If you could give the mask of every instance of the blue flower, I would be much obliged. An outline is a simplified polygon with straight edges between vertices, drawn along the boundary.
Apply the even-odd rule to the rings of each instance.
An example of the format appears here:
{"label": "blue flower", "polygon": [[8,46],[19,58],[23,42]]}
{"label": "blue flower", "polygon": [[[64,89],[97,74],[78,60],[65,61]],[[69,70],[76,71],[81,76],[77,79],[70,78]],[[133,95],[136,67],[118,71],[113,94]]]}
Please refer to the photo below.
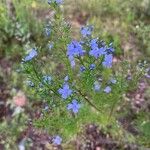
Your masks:
{"label": "blue flower", "polygon": [[81,30],[80,31],[83,37],[86,37],[91,35],[93,28],[92,26],[84,26],[86,27],[81,27]]}
{"label": "blue flower", "polygon": [[61,4],[63,3],[63,0],[55,0],[56,3],[60,5]]}
{"label": "blue flower", "polygon": [[83,66],[80,67],[80,72],[83,72],[87,69]]}
{"label": "blue flower", "polygon": [[132,80],[132,77],[129,73],[126,78],[128,80]]}
{"label": "blue flower", "polygon": [[72,90],[70,89],[68,84],[66,83],[65,83],[62,88],[59,89],[58,92],[61,96],[63,99],[67,99],[72,93]]}
{"label": "blue flower", "polygon": [[98,39],[92,39],[90,42],[90,47],[93,49],[95,49],[95,47],[98,47],[98,42],[97,44]]}
{"label": "blue flower", "polygon": [[69,45],[68,43],[67,50],[67,55],[70,61],[72,67],[76,66],[75,65],[75,62],[74,57],[77,56],[83,56],[85,52],[82,48],[82,46],[79,42],[74,40],[75,41],[72,41]]}
{"label": "blue flower", "polygon": [[33,87],[34,87],[34,83],[31,81],[27,81],[28,86]]}
{"label": "blue flower", "polygon": [[36,49],[34,47],[24,59],[25,63],[26,62],[31,60],[38,55]]}
{"label": "blue flower", "polygon": [[62,142],[62,138],[61,137],[57,135],[57,136],[54,137],[52,141],[53,141],[53,144],[58,145],[60,145]]}
{"label": "blue flower", "polygon": [[43,76],[43,82],[46,83],[50,84],[52,79],[51,77],[52,76],[47,75]]}
{"label": "blue flower", "polygon": [[39,88],[43,88],[45,86],[41,83],[39,83]]}
{"label": "blue flower", "polygon": [[67,75],[64,79],[65,83],[66,82],[69,80],[69,76]]}
{"label": "blue flower", "polygon": [[63,3],[63,0],[48,0],[48,4],[51,5],[49,4],[55,3],[59,5]]}
{"label": "blue flower", "polygon": [[67,55],[70,56],[82,56],[83,55],[85,51],[82,49],[82,45],[77,41],[73,40],[75,41],[72,41],[69,45],[68,43],[67,50]]}
{"label": "blue flower", "polygon": [[48,111],[49,107],[47,104],[45,107],[44,105],[44,110],[47,111]]}
{"label": "blue flower", "polygon": [[107,86],[104,90],[105,93],[110,93],[111,91],[111,87],[109,86]]}
{"label": "blue flower", "polygon": [[148,68],[147,67],[145,76],[148,78],[150,78],[150,68]]}
{"label": "blue flower", "polygon": [[94,89],[96,92],[100,91],[101,86],[98,82],[94,82]]}
{"label": "blue flower", "polygon": [[48,46],[49,49],[51,50],[53,48],[54,44],[53,43],[49,43]]}
{"label": "blue flower", "polygon": [[104,59],[103,63],[102,63],[104,67],[111,68],[112,66],[113,58],[112,54],[106,54]]}
{"label": "blue flower", "polygon": [[75,67],[75,61],[74,57],[70,55],[69,57],[68,57],[72,68]]}
{"label": "blue flower", "polygon": [[89,70],[93,70],[97,67],[96,66],[95,64],[91,64],[89,68],[91,69]]}
{"label": "blue flower", "polygon": [[106,48],[105,44],[104,46],[102,42],[98,44],[98,40],[97,42],[98,39],[92,39],[90,42],[91,51],[90,49],[89,54],[89,55],[95,57],[96,59],[102,55],[104,55],[106,52],[105,53],[106,49]]}
{"label": "blue flower", "polygon": [[113,78],[112,77],[110,81],[112,84],[116,84],[117,82],[117,80]]}
{"label": "blue flower", "polygon": [[112,53],[115,51],[113,47],[113,43],[110,43],[108,49],[107,47],[107,52],[111,54]]}
{"label": "blue flower", "polygon": [[67,108],[68,110],[72,110],[74,112],[72,113],[77,113],[79,111],[80,105],[77,100],[74,99],[72,102],[73,103],[68,104]]}
{"label": "blue flower", "polygon": [[51,33],[51,30],[49,25],[47,25],[46,29],[45,27],[45,32],[46,36],[48,36],[49,37]]}
{"label": "blue flower", "polygon": [[90,55],[96,58],[96,59],[100,57],[101,55],[105,54],[105,52],[106,48],[104,47],[100,47],[102,48],[95,47],[95,48],[90,50],[89,52],[89,56]]}
{"label": "blue flower", "polygon": [[49,0],[47,1],[49,5],[52,3],[52,0]]}

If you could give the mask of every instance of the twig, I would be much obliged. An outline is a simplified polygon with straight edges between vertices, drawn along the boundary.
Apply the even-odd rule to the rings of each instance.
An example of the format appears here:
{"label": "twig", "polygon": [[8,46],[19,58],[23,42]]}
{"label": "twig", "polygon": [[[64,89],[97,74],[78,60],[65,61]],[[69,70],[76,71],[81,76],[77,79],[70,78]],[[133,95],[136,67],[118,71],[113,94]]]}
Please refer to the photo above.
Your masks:
{"label": "twig", "polygon": [[76,89],[81,96],[84,97],[84,98],[91,106],[97,110],[97,111],[102,112],[102,110],[101,110],[94,105],[96,104],[94,104],[88,99],[86,95],[81,92],[81,91]]}

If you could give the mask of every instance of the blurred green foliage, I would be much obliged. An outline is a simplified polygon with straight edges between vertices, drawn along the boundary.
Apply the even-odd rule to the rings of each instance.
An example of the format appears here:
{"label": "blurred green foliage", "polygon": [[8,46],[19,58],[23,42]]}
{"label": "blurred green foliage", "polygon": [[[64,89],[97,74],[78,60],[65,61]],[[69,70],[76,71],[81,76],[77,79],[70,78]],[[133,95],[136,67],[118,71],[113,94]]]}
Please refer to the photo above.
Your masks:
{"label": "blurred green foliage", "polygon": [[150,61],[149,56],[150,58],[150,24],[146,24],[141,21],[141,22],[138,23],[140,24],[135,27],[137,28],[134,28],[134,30],[137,35],[139,41],[137,42],[139,42],[141,51],[144,53],[145,57],[147,57]]}
{"label": "blurred green foliage", "polygon": [[[143,56],[149,60],[150,52],[150,7],[150,0],[80,0],[65,0],[65,11],[74,17],[79,13],[87,12],[88,16],[86,22],[95,25],[95,33],[93,33],[102,39],[109,43],[113,42],[116,49],[116,56],[119,56],[123,54],[125,49],[124,45],[130,44],[130,34],[134,40],[138,39],[138,41],[131,43],[135,45],[135,50],[131,48],[136,53],[138,49],[142,52]],[[23,75],[16,71],[18,67],[13,61],[19,60],[18,63],[22,59],[22,55],[26,54],[26,49],[30,48],[31,44],[35,46],[37,44],[43,47],[45,46],[42,33],[45,21],[45,15],[48,13],[43,11],[48,8],[42,1],[38,0],[13,0],[13,4],[15,9],[15,19],[10,18],[8,15],[7,5],[5,0],[0,0],[0,58],[7,58],[11,59],[14,58],[11,62],[15,64],[12,67],[11,74],[6,76],[2,69],[0,70],[3,75],[8,83],[10,87],[20,88],[24,89],[29,96],[29,100],[39,100],[39,98],[36,94],[36,92],[31,89],[30,90],[25,86],[24,79]],[[7,149],[17,148],[12,145],[15,145],[18,137],[25,127],[24,123],[27,119],[27,116],[23,114],[19,122],[18,120],[18,116],[12,118],[10,122],[5,122],[1,123],[0,128],[0,135],[6,138],[6,140],[2,141],[6,146],[6,150]],[[142,135],[135,137],[131,136],[131,141],[139,143],[149,147],[150,145],[148,140],[150,131],[149,126],[149,119],[146,113],[141,112],[139,116],[136,121],[137,125],[140,130]],[[45,127],[47,122],[47,124],[55,122],[57,127],[63,126],[68,129],[65,134],[66,138],[69,134],[70,138],[77,131],[78,127],[72,126],[68,123],[64,122],[63,117],[60,125],[60,121],[56,116],[55,120],[51,120],[51,116],[49,114],[45,114],[47,119],[48,120],[41,120],[34,123],[39,127]],[[106,124],[105,115],[99,117],[99,115],[94,112],[91,115],[88,106],[86,106],[79,117],[72,121],[77,121],[81,124],[82,123],[90,123],[94,118],[96,125],[100,122],[105,125]],[[121,127],[116,127],[115,121],[112,121],[113,126],[114,130],[111,132],[115,136],[124,138]],[[56,67],[55,61],[58,60],[50,58],[50,63],[52,68]],[[55,132],[51,126],[48,126],[47,130]],[[135,86],[132,82],[133,86],[131,86],[131,90],[133,90]],[[128,137],[131,135],[127,133]],[[90,114],[88,117],[87,118],[87,114]],[[59,47],[55,47],[55,48],[59,49]],[[40,124],[43,121],[44,124]],[[18,123],[20,124],[18,129]],[[46,65],[49,67],[49,64]]]}
{"label": "blurred green foliage", "polygon": [[[150,23],[150,1],[148,0],[125,0],[127,1],[121,0],[81,0],[83,1],[77,0],[66,0],[66,15],[67,13],[68,12],[74,14],[82,20],[80,17],[87,16],[84,22],[88,22],[89,24],[96,25],[96,29],[95,34],[100,34],[101,39],[109,40],[113,41],[116,49],[116,54],[117,56],[124,53],[122,52],[128,50],[136,51],[139,50],[144,54],[144,56],[148,55],[149,57],[149,27],[148,27]],[[136,41],[139,37],[140,40],[138,42]],[[135,26],[139,26],[138,30]],[[134,49],[129,45],[133,45]],[[69,6],[71,5],[72,7]]]}
{"label": "blurred green foliage", "polygon": [[[4,56],[11,56],[11,58],[18,56],[24,53],[23,47],[30,42],[31,43],[35,43],[41,37],[41,33],[37,31],[42,30],[43,25],[42,20],[41,20],[35,16],[39,8],[39,5],[41,4],[37,4],[37,2],[30,0],[24,1],[26,0],[21,1],[17,0],[13,0],[11,4],[10,2],[11,9],[6,2],[8,1],[1,1],[0,4],[0,35],[1,33],[0,42],[0,57]],[[10,16],[9,12],[9,10],[11,14],[12,13]]]}

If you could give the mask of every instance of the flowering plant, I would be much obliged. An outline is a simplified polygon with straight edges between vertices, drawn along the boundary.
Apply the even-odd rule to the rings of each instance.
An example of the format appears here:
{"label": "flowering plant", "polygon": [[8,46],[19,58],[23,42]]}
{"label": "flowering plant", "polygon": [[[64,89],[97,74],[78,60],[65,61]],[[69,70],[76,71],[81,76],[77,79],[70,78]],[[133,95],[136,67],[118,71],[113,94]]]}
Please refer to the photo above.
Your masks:
{"label": "flowering plant", "polygon": [[43,100],[46,106],[43,109],[43,114],[39,119],[35,121],[35,125],[47,129],[52,134],[54,135],[52,142],[57,145],[61,145],[62,138],[56,134],[59,134],[65,138],[70,137],[78,131],[80,126],[85,123],[100,123],[105,126],[109,123],[110,120],[115,123],[115,110],[122,102],[122,95],[128,91],[131,85],[135,85],[145,72],[145,68],[137,65],[136,70],[133,74],[132,79],[128,79],[128,71],[130,67],[126,61],[119,63],[119,68],[117,63],[113,64],[113,59],[115,51],[112,43],[107,44],[98,37],[93,37],[92,32],[94,31],[94,27],[89,25],[82,27],[80,31],[81,35],[81,40],[71,39],[71,28],[69,24],[64,21],[60,6],[63,2],[60,0],[48,0],[48,3],[54,12],[54,16],[52,18],[50,23],[46,26],[45,33],[48,44],[45,49],[41,48],[32,48],[24,58],[22,64],[24,73],[26,73],[28,78],[28,83],[33,89]]}

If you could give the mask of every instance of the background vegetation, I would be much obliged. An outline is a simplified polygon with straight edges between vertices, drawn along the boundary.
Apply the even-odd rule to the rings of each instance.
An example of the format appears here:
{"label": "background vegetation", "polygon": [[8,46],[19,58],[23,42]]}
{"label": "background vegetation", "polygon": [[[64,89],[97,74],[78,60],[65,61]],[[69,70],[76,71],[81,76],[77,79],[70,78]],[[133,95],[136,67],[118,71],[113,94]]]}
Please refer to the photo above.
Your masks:
{"label": "background vegetation", "polygon": [[[37,45],[42,48],[47,44],[47,40],[45,40],[44,29],[48,22],[52,14],[52,12],[47,5],[47,1],[21,0],[6,1],[2,0],[0,2],[0,84],[0,149],[16,149],[22,145],[28,149],[38,149],[44,145],[48,149],[52,149],[52,146],[49,141],[52,128],[47,129],[48,131],[37,128],[44,125],[41,124],[32,120],[40,117],[45,106],[45,105],[33,89],[28,87],[27,82],[24,76],[20,71],[20,64],[23,57],[30,48]],[[133,65],[131,75],[134,75],[134,65],[140,60],[150,62],[150,0],[81,0],[65,0],[63,8],[65,17],[72,27],[72,34],[74,38],[79,38],[79,31],[80,27],[86,24],[91,24],[95,26],[94,35],[98,35],[107,42],[113,42],[116,50],[115,55],[115,61],[119,62],[124,58],[128,60],[132,63],[131,68]],[[78,121],[84,122],[83,126],[78,134],[76,132],[77,129],[68,125],[70,124],[64,124],[65,128],[68,128],[68,133],[64,134],[69,135],[73,132],[77,134],[76,137],[72,137],[71,140],[63,145],[64,149],[74,149],[75,145],[73,141],[80,142],[76,139],[82,139],[80,144],[82,148],[86,145],[88,140],[90,141],[85,132],[88,124],[93,124],[89,118],[97,120],[95,123],[101,132],[95,133],[108,135],[112,139],[121,143],[123,149],[127,142],[137,145],[142,149],[150,148],[150,118],[149,114],[150,108],[150,96],[149,79],[142,79],[136,86],[136,88],[131,88],[126,96],[124,94],[124,101],[118,110],[122,115],[122,117],[118,116],[119,128],[114,122],[111,124],[111,130],[109,126],[105,127],[106,120],[105,116],[100,117],[95,115],[89,115],[87,120],[86,115],[90,113],[88,107],[86,107]],[[56,65],[57,60],[52,57],[47,65],[61,70],[61,64]],[[25,95],[25,104],[23,107],[19,107],[15,100],[18,93],[22,100]],[[55,125],[60,126],[57,120],[46,120],[54,123]],[[69,127],[72,131],[74,128],[74,131],[69,132]],[[131,149],[134,148],[132,144]],[[45,54],[47,51],[45,48]]]}

